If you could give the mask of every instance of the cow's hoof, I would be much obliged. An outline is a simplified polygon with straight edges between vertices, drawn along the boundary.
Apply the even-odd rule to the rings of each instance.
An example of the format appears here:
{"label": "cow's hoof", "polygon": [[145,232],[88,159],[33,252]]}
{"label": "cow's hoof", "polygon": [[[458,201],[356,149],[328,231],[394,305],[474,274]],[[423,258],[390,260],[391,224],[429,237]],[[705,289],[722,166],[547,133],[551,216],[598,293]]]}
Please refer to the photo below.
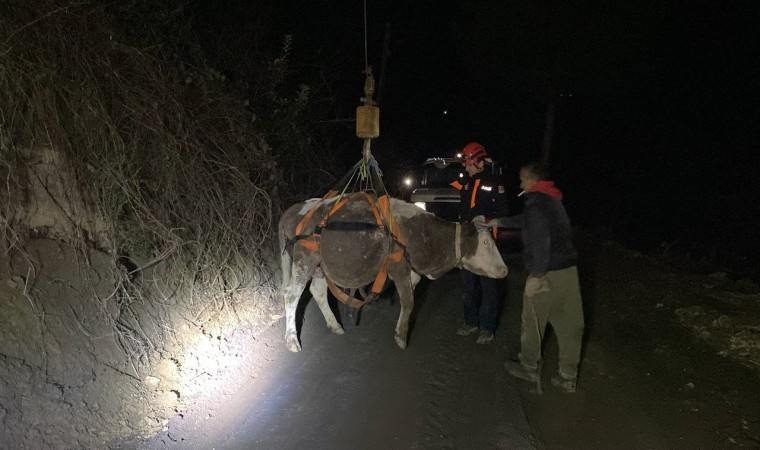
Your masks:
{"label": "cow's hoof", "polygon": [[331,331],[333,334],[342,335],[345,333],[344,329],[338,325],[338,326],[333,327],[329,327]]}
{"label": "cow's hoof", "polygon": [[292,352],[299,352],[301,349],[301,347],[296,336],[288,336],[287,339],[287,348]]}
{"label": "cow's hoof", "polygon": [[406,340],[407,339],[402,339],[401,337],[397,336],[395,336],[395,339],[397,344],[401,349],[405,349],[407,345]]}

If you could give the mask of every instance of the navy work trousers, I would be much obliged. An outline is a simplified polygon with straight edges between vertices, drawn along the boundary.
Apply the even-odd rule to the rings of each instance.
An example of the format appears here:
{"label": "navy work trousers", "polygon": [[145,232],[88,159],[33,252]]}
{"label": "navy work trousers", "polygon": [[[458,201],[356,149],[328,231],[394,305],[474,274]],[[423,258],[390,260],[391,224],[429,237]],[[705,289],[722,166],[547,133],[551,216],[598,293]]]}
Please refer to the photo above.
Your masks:
{"label": "navy work trousers", "polygon": [[[492,332],[495,332],[497,327],[499,302],[497,288],[497,280],[493,278],[478,275],[464,269],[460,270],[463,293],[464,305],[464,320],[467,325]],[[478,282],[480,285],[481,296],[478,300]]]}

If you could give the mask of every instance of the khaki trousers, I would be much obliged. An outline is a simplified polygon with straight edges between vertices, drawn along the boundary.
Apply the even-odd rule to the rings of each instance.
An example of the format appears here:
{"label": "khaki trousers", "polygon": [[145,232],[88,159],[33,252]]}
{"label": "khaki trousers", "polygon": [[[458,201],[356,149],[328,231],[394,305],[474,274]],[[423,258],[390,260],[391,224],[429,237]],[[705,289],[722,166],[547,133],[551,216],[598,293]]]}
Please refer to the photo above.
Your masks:
{"label": "khaki trousers", "polygon": [[528,368],[536,369],[541,358],[541,344],[545,331],[547,323],[551,324],[557,337],[559,348],[559,371],[564,378],[575,379],[577,375],[584,329],[584,319],[578,277],[577,266],[573,266],[568,268],[547,273],[551,290],[529,298],[523,293],[523,301],[520,362]]}

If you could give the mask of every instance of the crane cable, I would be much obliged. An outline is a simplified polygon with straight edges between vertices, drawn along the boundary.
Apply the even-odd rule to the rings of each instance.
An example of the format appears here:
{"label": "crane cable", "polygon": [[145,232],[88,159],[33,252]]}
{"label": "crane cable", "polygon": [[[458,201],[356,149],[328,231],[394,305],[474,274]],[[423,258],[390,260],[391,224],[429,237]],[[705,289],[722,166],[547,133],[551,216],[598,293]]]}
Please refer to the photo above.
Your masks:
{"label": "crane cable", "polygon": [[[375,90],[375,82],[372,73],[372,69],[368,61],[368,25],[367,0],[363,0],[364,39],[365,67],[363,71],[366,77],[364,87],[364,97],[361,99],[365,105],[357,110],[357,136],[363,138],[362,161],[363,159],[361,178],[365,181],[368,176],[370,161],[373,160],[371,152],[371,139],[378,136],[379,129],[378,116],[379,113],[372,97]],[[359,111],[362,110],[362,117],[370,120],[369,126],[374,130],[368,132],[364,129],[359,134]],[[368,125],[363,121],[362,126]]]}
{"label": "crane cable", "polygon": [[364,8],[363,10],[364,14],[364,41],[365,63],[365,71],[368,67],[368,48],[367,27],[368,29],[367,22],[367,2],[368,1],[364,0],[363,4]]}

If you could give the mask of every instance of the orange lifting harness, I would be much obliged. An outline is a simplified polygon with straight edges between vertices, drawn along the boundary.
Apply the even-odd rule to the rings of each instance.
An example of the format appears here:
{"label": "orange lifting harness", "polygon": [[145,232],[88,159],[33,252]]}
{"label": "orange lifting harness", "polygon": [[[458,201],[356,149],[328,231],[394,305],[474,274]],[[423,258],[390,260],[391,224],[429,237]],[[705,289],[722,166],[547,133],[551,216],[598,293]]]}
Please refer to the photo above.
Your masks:
{"label": "orange lifting harness", "polygon": [[[326,216],[321,220],[313,233],[307,236],[301,234],[311,221],[314,213],[319,208],[315,207],[308,211],[296,227],[296,242],[310,251],[319,252],[319,246],[320,230],[326,227],[328,219],[351,199],[361,196],[369,204],[379,228],[387,231],[399,248],[387,254],[384,259],[380,269],[374,280],[370,294],[363,301],[350,297],[332,282],[329,278],[325,277],[329,288],[335,297],[343,303],[355,308],[359,308],[375,299],[382,290],[387,279],[387,267],[390,262],[399,262],[405,256],[405,242],[403,236],[398,228],[394,226],[394,220],[390,210],[390,201],[387,194],[375,197],[365,192],[357,192],[343,196],[336,201]],[[322,199],[332,198],[338,195],[338,191],[330,190]]]}
{"label": "orange lifting harness", "polygon": [[[370,294],[363,301],[349,296],[325,276],[329,288],[339,301],[357,309],[370,302],[379,295],[387,279],[387,267],[390,262],[399,262],[406,254],[405,242],[400,230],[394,227],[394,220],[390,210],[390,202],[388,194],[383,184],[380,170],[370,151],[371,139],[379,137],[379,109],[372,97],[375,91],[375,82],[372,71],[366,59],[366,33],[365,36],[365,73],[364,95],[361,99],[365,105],[357,108],[356,135],[364,141],[362,158],[338,185],[344,190],[331,189],[321,200],[329,199],[339,196],[330,210],[310,235],[301,235],[311,221],[314,213],[318,208],[314,207],[303,217],[296,227],[294,240],[307,249],[314,252],[320,251],[320,231],[326,227],[328,219],[348,201],[358,196],[364,198],[370,206],[378,227],[388,233],[397,247],[394,252],[389,249],[374,280]],[[358,173],[363,185],[350,194],[344,195],[351,182]],[[365,1],[365,32],[366,30],[366,0]],[[376,195],[371,195],[366,192],[371,189]]]}

